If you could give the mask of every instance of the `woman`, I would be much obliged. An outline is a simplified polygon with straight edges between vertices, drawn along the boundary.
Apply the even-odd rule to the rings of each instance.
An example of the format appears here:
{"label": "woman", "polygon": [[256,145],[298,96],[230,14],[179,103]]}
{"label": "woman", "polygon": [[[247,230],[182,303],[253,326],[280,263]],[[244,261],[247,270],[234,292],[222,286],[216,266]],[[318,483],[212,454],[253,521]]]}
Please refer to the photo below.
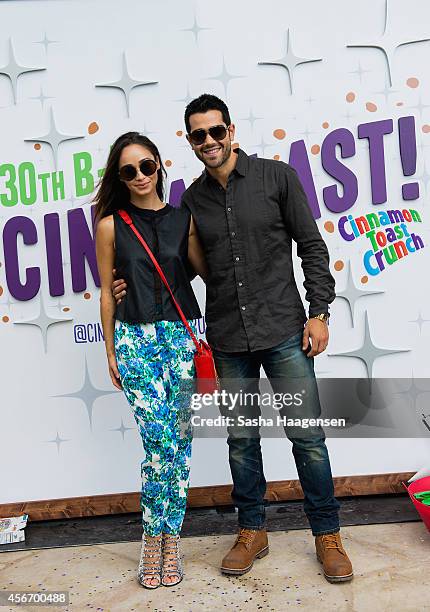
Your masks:
{"label": "woman", "polygon": [[[157,259],[187,319],[195,331],[191,320],[202,316],[190,283],[192,268],[204,278],[206,273],[203,255],[190,214],[186,209],[172,207],[164,202],[163,180],[165,172],[158,149],[152,141],[137,132],[129,132],[119,137],[111,148],[104,175],[95,198],[97,226],[96,237],[96,253],[101,282],[101,314],[109,371],[114,386],[123,390],[132,408],[143,443],[144,457],[141,466],[142,485],[141,506],[143,513],[142,551],[138,571],[138,581],[145,587],[172,586],[182,581],[183,573],[179,549],[179,536],[185,511],[188,487],[192,436],[189,401],[193,387],[195,347],[175,308],[170,296],[142,245],[118,213],[121,208],[127,212]],[[116,306],[111,291],[114,267],[128,282],[127,296]]]}

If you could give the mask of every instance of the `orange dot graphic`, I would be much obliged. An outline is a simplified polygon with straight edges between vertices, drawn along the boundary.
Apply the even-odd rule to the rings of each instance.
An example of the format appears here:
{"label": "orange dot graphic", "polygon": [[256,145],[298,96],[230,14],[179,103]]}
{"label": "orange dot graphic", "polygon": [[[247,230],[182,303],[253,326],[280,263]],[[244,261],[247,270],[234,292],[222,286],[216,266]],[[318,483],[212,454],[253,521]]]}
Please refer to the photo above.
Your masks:
{"label": "orange dot graphic", "polygon": [[396,106],[400,107],[404,105],[404,103],[402,102],[398,102],[397,101]]}
{"label": "orange dot graphic", "polygon": [[178,130],[176,133],[177,136],[180,137],[183,135],[183,131],[182,130]]}
{"label": "orange dot graphic", "polygon": [[6,323],[9,322],[9,317],[6,315],[2,317],[2,321]]}
{"label": "orange dot graphic", "polygon": [[349,103],[351,103],[355,101],[356,95],[354,92],[348,92],[346,95],[346,101]]}
{"label": "orange dot graphic", "polygon": [[329,233],[333,233],[334,231],[334,225],[332,221],[326,221],[324,225],[325,230]]}
{"label": "orange dot graphic", "polygon": [[377,110],[377,105],[372,102],[368,102],[367,101],[366,106],[367,111],[372,112],[376,112]]}
{"label": "orange dot graphic", "polygon": [[329,123],[326,121],[322,123],[322,127],[325,129],[327,129],[329,127]]}
{"label": "orange dot graphic", "polygon": [[364,284],[366,284],[368,281],[368,277],[369,276],[365,275],[361,278],[361,283]]}
{"label": "orange dot graphic", "polygon": [[317,144],[313,144],[311,148],[311,153],[315,155],[317,155],[320,151],[320,146]]}
{"label": "orange dot graphic", "polygon": [[69,307],[65,307],[61,310],[63,310],[63,312],[69,312],[70,310],[70,308]]}
{"label": "orange dot graphic", "polygon": [[34,149],[37,150],[37,151],[41,149],[41,145],[39,143],[35,143],[37,144],[34,144]]}
{"label": "orange dot graphic", "polygon": [[428,124],[426,124],[422,126],[422,131],[425,133],[429,133],[430,131],[430,125]]}
{"label": "orange dot graphic", "polygon": [[281,140],[285,138],[286,137],[286,133],[284,129],[280,128],[273,130],[273,136],[277,139]]}
{"label": "orange dot graphic", "polygon": [[88,133],[91,135],[96,133],[99,129],[97,122],[91,122],[88,127]]}
{"label": "orange dot graphic", "polygon": [[341,260],[337,260],[334,265],[334,269],[337,271],[341,271],[344,267],[344,262]]}
{"label": "orange dot graphic", "polygon": [[273,159],[278,160],[280,159],[280,155],[276,154],[273,156]]}
{"label": "orange dot graphic", "polygon": [[168,159],[169,160],[165,160],[165,166],[170,167],[172,166],[172,161]]}
{"label": "orange dot graphic", "polygon": [[419,80],[415,77],[411,77],[407,79],[406,83],[408,87],[413,88],[417,88],[419,85]]}
{"label": "orange dot graphic", "polygon": [[3,287],[0,286],[0,297],[2,295],[4,290],[3,291]]}
{"label": "orange dot graphic", "polygon": [[84,299],[89,300],[87,299],[91,299],[91,294],[89,292],[85,292],[87,293],[84,293]]}

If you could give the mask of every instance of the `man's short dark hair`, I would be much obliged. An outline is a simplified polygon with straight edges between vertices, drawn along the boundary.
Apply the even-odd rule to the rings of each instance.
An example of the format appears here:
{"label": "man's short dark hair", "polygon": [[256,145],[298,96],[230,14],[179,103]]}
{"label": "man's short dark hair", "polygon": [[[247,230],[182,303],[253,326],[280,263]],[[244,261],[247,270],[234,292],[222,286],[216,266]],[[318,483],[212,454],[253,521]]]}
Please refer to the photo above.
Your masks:
{"label": "man's short dark hair", "polygon": [[190,133],[190,123],[189,119],[192,114],[199,113],[205,113],[212,110],[219,110],[222,114],[223,120],[228,127],[231,122],[229,111],[225,102],[216,96],[211,94],[203,94],[191,101],[186,108],[184,117],[187,133]]}

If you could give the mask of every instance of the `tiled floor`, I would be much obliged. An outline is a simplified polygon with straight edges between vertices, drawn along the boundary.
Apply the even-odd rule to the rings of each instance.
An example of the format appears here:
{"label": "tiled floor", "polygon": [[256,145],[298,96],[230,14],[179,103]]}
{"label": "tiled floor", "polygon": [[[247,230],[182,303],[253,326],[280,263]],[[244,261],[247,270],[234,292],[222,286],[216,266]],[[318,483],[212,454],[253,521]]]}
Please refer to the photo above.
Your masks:
{"label": "tiled floor", "polygon": [[[19,590],[69,590],[71,603],[67,608],[51,607],[50,610],[79,611],[83,610],[114,611],[193,612],[203,610],[207,612],[222,610],[251,612],[261,610],[282,611],[293,607],[320,612],[328,610],[368,612],[397,611],[430,611],[430,534],[421,522],[347,527],[342,530],[344,543],[354,564],[355,578],[351,583],[333,585],[326,582],[314,554],[313,539],[308,530],[270,533],[271,554],[255,563],[253,570],[242,577],[227,577],[220,575],[218,568],[219,561],[234,539],[230,536],[183,537],[186,577],[178,587],[145,590],[136,582],[135,573],[141,545],[136,542],[0,553],[0,589]],[[32,606],[24,608],[27,612],[49,609]],[[1,610],[19,610],[5,607]]]}

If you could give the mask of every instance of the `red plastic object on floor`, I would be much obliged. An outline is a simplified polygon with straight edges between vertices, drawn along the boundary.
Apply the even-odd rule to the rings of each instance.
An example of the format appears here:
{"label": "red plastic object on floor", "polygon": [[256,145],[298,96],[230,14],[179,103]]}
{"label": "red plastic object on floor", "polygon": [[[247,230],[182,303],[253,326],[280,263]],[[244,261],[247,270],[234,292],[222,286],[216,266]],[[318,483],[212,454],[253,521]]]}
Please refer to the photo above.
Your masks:
{"label": "red plastic object on floor", "polygon": [[425,505],[420,501],[415,498],[414,495],[416,493],[430,490],[430,477],[425,477],[412,482],[409,486],[404,485],[409,494],[412,501],[420,516],[427,528],[430,533],[430,506]]}

